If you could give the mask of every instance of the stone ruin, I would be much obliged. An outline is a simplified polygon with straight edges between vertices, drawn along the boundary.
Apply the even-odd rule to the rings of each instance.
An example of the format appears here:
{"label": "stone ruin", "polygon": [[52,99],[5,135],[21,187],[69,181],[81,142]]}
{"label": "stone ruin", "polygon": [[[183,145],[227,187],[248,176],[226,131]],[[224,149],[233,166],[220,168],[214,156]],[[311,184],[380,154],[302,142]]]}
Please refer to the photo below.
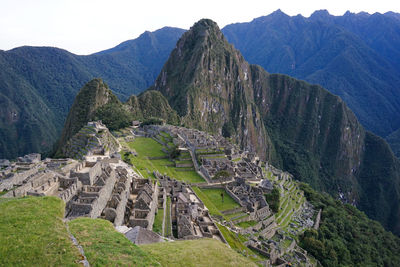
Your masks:
{"label": "stone ruin", "polygon": [[154,182],[149,179],[145,179],[137,177],[133,179],[131,187],[131,196],[126,210],[125,217],[125,223],[130,227],[140,226],[141,227],[150,230],[152,230],[154,219],[158,204],[158,195],[159,191],[158,187]]}
{"label": "stone ruin", "polygon": [[91,121],[93,122],[88,122],[86,126],[82,127],[74,136],[70,138],[66,144],[62,149],[64,156],[77,159],[83,159],[88,156],[93,156],[106,157],[118,151],[118,143],[115,139],[111,134],[106,126],[100,121]]}
{"label": "stone ruin", "polygon": [[175,238],[182,239],[192,239],[206,237],[216,239],[226,243],[226,241],[209,214],[208,210],[194,192],[191,187],[183,182],[177,181],[165,175],[154,172],[154,173],[163,189],[164,195],[171,197],[171,217],[173,230],[176,234]]}
{"label": "stone ruin", "polygon": [[271,215],[271,210],[270,212],[269,206],[265,199],[263,190],[257,187],[251,186],[245,182],[244,178],[235,178],[235,181],[228,184],[225,187],[226,192],[237,202],[243,207],[245,207],[250,214],[250,218],[257,220],[262,220],[267,217]]}

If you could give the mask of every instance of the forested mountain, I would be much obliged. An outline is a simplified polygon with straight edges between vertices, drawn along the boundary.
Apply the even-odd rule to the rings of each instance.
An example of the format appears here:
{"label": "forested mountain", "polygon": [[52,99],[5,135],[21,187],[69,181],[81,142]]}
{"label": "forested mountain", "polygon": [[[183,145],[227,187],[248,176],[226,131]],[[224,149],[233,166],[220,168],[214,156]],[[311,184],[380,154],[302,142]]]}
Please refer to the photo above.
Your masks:
{"label": "forested mountain", "polygon": [[273,73],[284,73],[311,83],[319,84],[333,93],[341,97],[354,112],[364,127],[383,137],[385,137],[400,127],[400,59],[400,21],[396,13],[376,14],[360,13],[356,14],[348,12],[342,16],[334,16],[325,11],[317,11],[307,18],[300,15],[291,17],[278,10],[268,16],[257,18],[248,23],[239,23],[226,26],[223,31],[229,42],[233,43],[250,63],[257,64]]}
{"label": "forested mountain", "polygon": [[78,90],[88,81],[95,77],[102,77],[113,88],[119,90],[114,92],[120,99],[125,100],[132,94],[140,93],[153,83],[162,66],[184,30],[166,27],[154,32],[146,32],[136,39],[124,42],[116,47],[99,53],[87,56],[78,56],[61,49],[46,47],[22,47],[6,51],[0,51],[0,101],[1,105],[0,122],[0,158],[11,158],[31,152],[45,152],[51,149],[59,134],[69,109]]}
{"label": "forested mountain", "polygon": [[277,166],[294,174],[297,178],[310,184],[315,188],[328,192],[335,196],[343,195],[343,199],[360,207],[368,216],[381,222],[386,228],[400,234],[400,164],[385,141],[364,129],[353,113],[341,99],[319,86],[309,84],[281,74],[269,74],[259,66],[248,64],[237,49],[228,43],[216,24],[209,20],[201,20],[182,36],[163,68],[154,85],[150,89],[159,90],[168,100],[172,108],[176,109],[185,126],[193,127],[215,133],[223,133],[222,128],[230,129],[229,133],[224,132],[244,148],[256,152]]}

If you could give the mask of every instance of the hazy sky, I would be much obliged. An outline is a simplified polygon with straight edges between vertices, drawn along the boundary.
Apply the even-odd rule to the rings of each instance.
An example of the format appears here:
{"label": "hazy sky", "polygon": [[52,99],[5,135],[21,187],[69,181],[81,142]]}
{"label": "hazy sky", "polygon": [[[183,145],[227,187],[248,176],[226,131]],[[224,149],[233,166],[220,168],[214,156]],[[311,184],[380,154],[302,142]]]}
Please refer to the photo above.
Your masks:
{"label": "hazy sky", "polygon": [[400,12],[400,0],[394,0],[363,1],[343,0],[328,1],[322,0],[276,0],[272,1],[264,0],[228,0],[208,0],[190,1],[166,0],[162,1],[146,0],[137,1],[119,0],[106,1],[102,0],[0,0],[0,49],[5,50],[24,45],[45,46],[54,46],[65,49],[78,54],[88,54],[110,48],[126,40],[133,39],[137,37],[146,30],[153,31],[164,26],[173,26],[187,29],[195,22],[202,18],[210,18],[217,22],[221,28],[230,23],[250,21],[254,18],[269,14],[279,8],[288,15],[294,15],[301,14],[307,17],[315,10],[326,9],[333,15],[342,15],[348,10],[356,13],[362,11],[371,13],[378,12],[383,13],[389,11]]}

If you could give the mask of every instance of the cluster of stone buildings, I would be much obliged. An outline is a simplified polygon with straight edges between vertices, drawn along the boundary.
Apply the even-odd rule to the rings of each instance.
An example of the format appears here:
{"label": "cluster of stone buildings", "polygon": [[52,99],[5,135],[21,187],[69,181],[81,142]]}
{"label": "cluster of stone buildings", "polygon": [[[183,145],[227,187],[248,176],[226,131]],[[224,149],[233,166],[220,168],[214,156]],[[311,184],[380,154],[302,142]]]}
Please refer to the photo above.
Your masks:
{"label": "cluster of stone buildings", "polygon": [[194,192],[190,186],[182,182],[172,179],[170,177],[154,172],[161,186],[164,197],[171,197],[171,207],[166,207],[171,210],[171,218],[166,218],[171,220],[172,224],[172,232],[175,233],[175,238],[182,239],[192,239],[206,237],[216,239],[226,243],[224,238],[216,225],[210,216],[208,210],[203,203]]}
{"label": "cluster of stone buildings", "polygon": [[265,199],[263,190],[258,187],[252,186],[245,182],[245,179],[241,178],[236,178],[235,181],[230,183],[225,186],[225,191],[237,202],[243,207],[246,207],[247,211],[250,212],[252,219],[260,221],[271,215],[271,210],[270,212],[269,206]]}
{"label": "cluster of stone buildings", "polygon": [[159,189],[155,181],[151,181],[150,179],[144,179],[137,176],[133,179],[131,186],[131,193],[128,205],[125,216],[125,224],[131,227],[139,226],[146,229],[151,230],[153,226],[155,214],[157,210],[158,204],[158,199]]}

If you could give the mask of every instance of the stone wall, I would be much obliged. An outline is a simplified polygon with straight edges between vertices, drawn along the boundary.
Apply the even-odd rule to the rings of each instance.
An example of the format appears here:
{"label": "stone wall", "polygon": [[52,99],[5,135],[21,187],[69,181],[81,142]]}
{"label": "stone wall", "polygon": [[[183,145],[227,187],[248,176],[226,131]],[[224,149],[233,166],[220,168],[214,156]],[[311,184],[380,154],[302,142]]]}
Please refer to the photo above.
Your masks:
{"label": "stone wall", "polygon": [[39,168],[43,167],[42,165],[38,165],[31,169],[25,171],[21,173],[14,173],[11,177],[4,179],[0,185],[0,192],[4,190],[10,190],[15,186],[21,184],[30,178],[38,172]]}
{"label": "stone wall", "polygon": [[313,228],[316,230],[320,229],[319,228],[320,221],[321,217],[322,209],[320,209],[317,215]]}
{"label": "stone wall", "polygon": [[[62,199],[65,203],[69,202],[72,198],[72,197],[76,195],[78,191],[82,188],[82,184],[78,179],[74,179],[74,182],[64,190],[60,193],[59,193],[58,197]],[[61,182],[60,185],[61,187]]]}
{"label": "stone wall", "polygon": [[102,170],[102,163],[100,162],[93,163],[86,161],[83,163],[78,165],[75,169],[76,170],[71,170],[70,177],[76,177],[81,181],[83,185],[93,185],[94,181],[95,178],[101,174]]}
{"label": "stone wall", "polygon": [[231,191],[229,189],[226,185],[225,187],[225,190],[228,194],[229,195],[238,203],[243,207],[246,207],[246,204],[244,203]]}

